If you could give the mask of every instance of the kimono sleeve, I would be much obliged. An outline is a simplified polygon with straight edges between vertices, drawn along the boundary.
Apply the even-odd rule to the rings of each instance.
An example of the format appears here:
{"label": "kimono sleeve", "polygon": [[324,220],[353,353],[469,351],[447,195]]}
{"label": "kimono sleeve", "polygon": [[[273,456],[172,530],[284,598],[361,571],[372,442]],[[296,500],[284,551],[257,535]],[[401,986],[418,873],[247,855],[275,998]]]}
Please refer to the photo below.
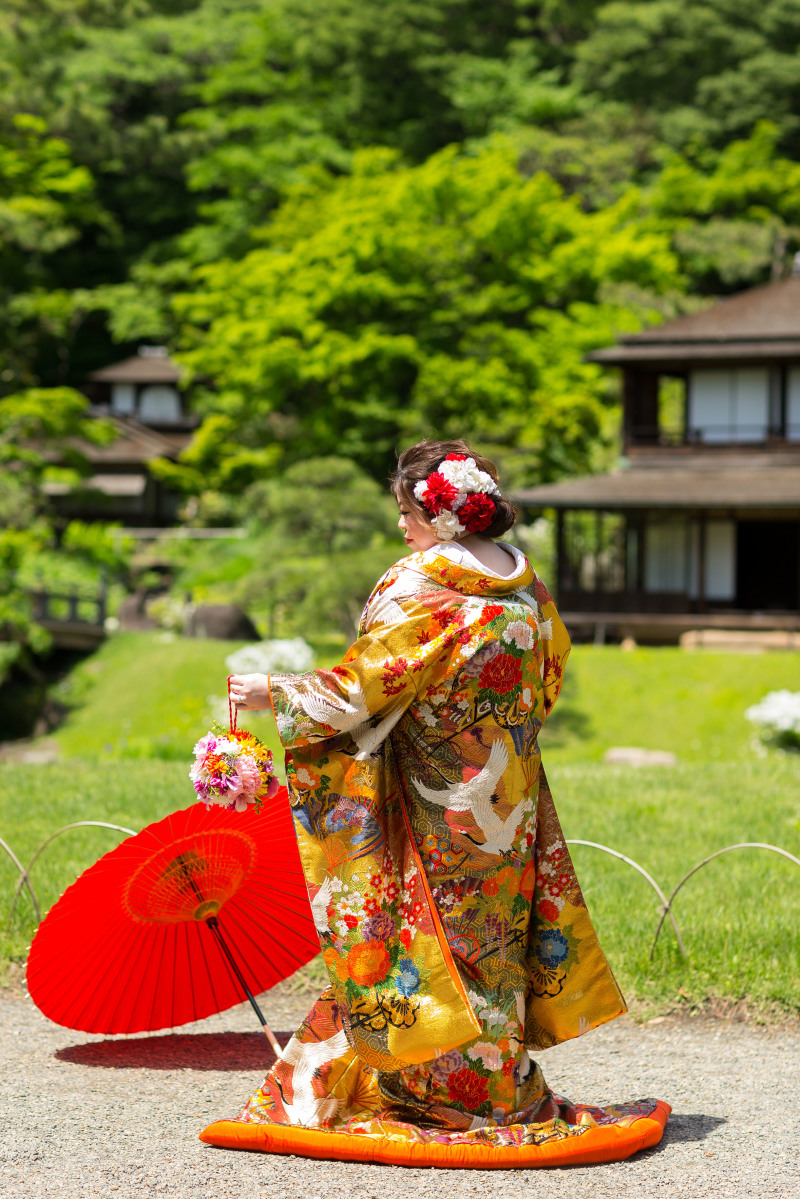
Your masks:
{"label": "kimono sleeve", "polygon": [[544,699],[544,719],[549,715],[561,690],[564,667],[571,648],[571,642],[566,628],[558,613],[555,603],[549,593],[537,578],[535,582],[534,593],[539,604],[540,620],[537,622],[541,641],[542,663],[541,668]]}
{"label": "kimono sleeve", "polygon": [[443,645],[435,638],[428,641],[425,631],[427,620],[425,614],[407,615],[401,621],[362,634],[349,650],[341,664],[329,670],[320,669],[297,675],[269,675],[270,695],[280,737],[285,748],[310,744],[348,733],[362,738],[380,730],[385,734],[413,701],[424,681],[429,682],[431,668],[442,655]]}

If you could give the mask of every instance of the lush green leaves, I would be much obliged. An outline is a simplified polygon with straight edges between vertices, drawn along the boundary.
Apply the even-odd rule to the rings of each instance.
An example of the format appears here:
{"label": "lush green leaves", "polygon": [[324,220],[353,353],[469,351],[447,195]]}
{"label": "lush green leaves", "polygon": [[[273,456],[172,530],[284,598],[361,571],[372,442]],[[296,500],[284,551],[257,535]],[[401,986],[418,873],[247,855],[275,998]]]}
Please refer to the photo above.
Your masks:
{"label": "lush green leaves", "polygon": [[234,500],[256,480],[309,455],[345,455],[382,477],[398,443],[427,433],[467,433],[504,459],[514,481],[594,468],[605,460],[614,430],[614,388],[582,355],[626,329],[682,310],[704,297],[780,276],[800,244],[797,44],[800,37],[800,0],[769,0],[757,10],[739,0],[616,0],[612,3],[506,0],[103,0],[11,0],[0,22],[0,389],[82,383],[86,373],[145,339],[168,342],[205,382],[195,400],[207,420],[178,463],[159,461],[155,472],[193,498],[186,511],[194,521],[234,519]]}
{"label": "lush green leaves", "polygon": [[241,441],[281,441],[290,459],[335,449],[379,474],[389,470],[397,440],[436,433],[446,436],[469,434],[483,442],[511,448],[522,441],[528,464],[545,475],[570,467],[585,468],[604,425],[604,386],[598,371],[581,362],[584,351],[607,340],[626,315],[597,301],[603,282],[628,281],[658,293],[676,283],[676,264],[665,237],[641,210],[635,193],[600,213],[587,214],[547,176],[521,177],[511,148],[498,145],[472,157],[446,150],[419,167],[407,168],[384,150],[359,153],[350,177],[295,191],[262,234],[266,245],[238,262],[224,261],[199,270],[195,290],[177,299],[185,361],[219,385],[218,408],[235,421]]}
{"label": "lush green leaves", "polygon": [[761,118],[776,122],[791,147],[799,149],[800,64],[797,54],[800,38],[800,4],[795,0],[769,0],[758,6],[742,0],[614,0],[599,10],[593,30],[577,49],[576,80],[590,90],[658,114],[662,137],[679,148],[696,139],[722,146],[729,137],[746,135]]}
{"label": "lush green leaves", "polygon": [[326,627],[337,626],[353,639],[365,598],[370,592],[382,565],[387,567],[400,556],[402,545],[396,527],[397,509],[383,487],[345,458],[311,458],[288,468],[283,475],[252,486],[241,504],[256,545],[255,562],[238,593],[251,606],[266,608],[299,628],[318,628],[321,618]]}

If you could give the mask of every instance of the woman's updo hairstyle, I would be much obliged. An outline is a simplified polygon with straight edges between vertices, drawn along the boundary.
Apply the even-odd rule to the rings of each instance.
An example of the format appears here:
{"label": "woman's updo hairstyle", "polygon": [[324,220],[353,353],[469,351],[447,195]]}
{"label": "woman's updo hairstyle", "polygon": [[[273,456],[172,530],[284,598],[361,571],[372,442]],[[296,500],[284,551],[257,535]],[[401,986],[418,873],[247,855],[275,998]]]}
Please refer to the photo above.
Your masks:
{"label": "woman's updo hairstyle", "polygon": [[[431,523],[431,514],[421,504],[414,494],[415,485],[428,479],[451,454],[462,455],[474,459],[478,469],[489,474],[494,481],[498,481],[497,468],[491,460],[473,451],[465,440],[436,440],[428,439],[420,442],[401,453],[398,459],[398,466],[390,481],[392,492],[398,502],[413,512],[426,523]],[[517,519],[518,513],[510,501],[498,493],[489,497],[495,505],[495,514],[490,524],[482,531],[482,535],[494,539],[500,537],[510,529]]]}

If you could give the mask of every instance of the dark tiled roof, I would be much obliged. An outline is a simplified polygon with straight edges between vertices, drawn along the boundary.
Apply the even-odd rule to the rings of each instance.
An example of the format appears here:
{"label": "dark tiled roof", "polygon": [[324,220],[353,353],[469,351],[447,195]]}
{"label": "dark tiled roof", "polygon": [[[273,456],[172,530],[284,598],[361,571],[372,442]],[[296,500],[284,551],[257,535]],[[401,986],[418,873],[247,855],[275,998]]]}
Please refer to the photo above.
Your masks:
{"label": "dark tiled roof", "polygon": [[93,382],[125,382],[146,384],[147,383],[178,383],[185,372],[169,357],[137,355],[91,373],[88,378]]}
{"label": "dark tiled roof", "polygon": [[[105,446],[77,439],[70,442],[85,456],[87,460],[101,469],[105,466],[128,468],[131,464],[143,464],[156,457],[175,458],[191,441],[191,432],[164,432],[155,430],[141,424],[133,418],[114,416],[105,418],[116,428],[116,439]],[[49,451],[44,455],[48,461],[59,461],[59,454],[55,451]]]}
{"label": "dark tiled roof", "polygon": [[787,358],[800,356],[800,276],[787,279],[750,290],[720,301],[699,313],[677,319],[634,335],[623,337],[617,346],[599,350],[587,356],[592,360],[605,363],[648,362],[686,360]]}
{"label": "dark tiled roof", "polygon": [[587,355],[588,360],[608,365],[643,364],[668,364],[675,367],[700,363],[741,362],[760,362],[791,359],[800,360],[800,337],[792,339],[781,339],[750,341],[695,341],[649,343],[626,341],[616,346],[595,351]]}
{"label": "dark tiled roof", "polygon": [[560,483],[515,491],[513,499],[522,505],[561,508],[635,508],[646,507],[682,509],[689,508],[779,508],[800,509],[800,466],[728,467],[700,470],[690,467],[648,468],[632,469],[616,473],[571,479]]}

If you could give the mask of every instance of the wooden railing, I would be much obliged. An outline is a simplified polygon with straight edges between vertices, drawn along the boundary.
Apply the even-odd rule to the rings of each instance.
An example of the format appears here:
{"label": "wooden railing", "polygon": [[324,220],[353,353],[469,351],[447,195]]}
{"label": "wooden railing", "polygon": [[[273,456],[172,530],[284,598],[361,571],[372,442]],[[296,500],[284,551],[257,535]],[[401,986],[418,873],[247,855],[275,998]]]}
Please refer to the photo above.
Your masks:
{"label": "wooden railing", "polygon": [[82,595],[76,591],[59,592],[43,589],[31,590],[29,593],[33,602],[33,618],[45,627],[51,624],[83,624],[93,627],[103,627],[106,619],[106,591],[103,587],[100,592],[93,596]]}
{"label": "wooden railing", "polygon": [[82,594],[76,590],[54,591],[40,586],[28,591],[32,604],[34,620],[50,633],[53,645],[59,648],[87,651],[95,650],[105,637],[105,625],[107,613],[107,595],[105,585],[94,595]]}

